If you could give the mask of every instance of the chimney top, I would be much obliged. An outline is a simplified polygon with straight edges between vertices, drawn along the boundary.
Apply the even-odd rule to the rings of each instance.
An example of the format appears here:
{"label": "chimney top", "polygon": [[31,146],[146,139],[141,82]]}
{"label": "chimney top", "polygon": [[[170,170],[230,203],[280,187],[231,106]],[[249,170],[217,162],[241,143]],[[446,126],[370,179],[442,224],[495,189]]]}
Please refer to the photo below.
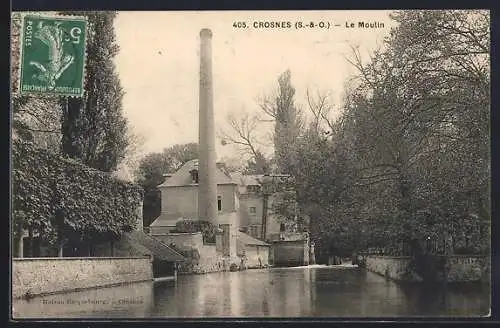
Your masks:
{"label": "chimney top", "polygon": [[200,31],[200,36],[203,38],[211,38],[212,36],[212,31],[209,29],[205,28]]}

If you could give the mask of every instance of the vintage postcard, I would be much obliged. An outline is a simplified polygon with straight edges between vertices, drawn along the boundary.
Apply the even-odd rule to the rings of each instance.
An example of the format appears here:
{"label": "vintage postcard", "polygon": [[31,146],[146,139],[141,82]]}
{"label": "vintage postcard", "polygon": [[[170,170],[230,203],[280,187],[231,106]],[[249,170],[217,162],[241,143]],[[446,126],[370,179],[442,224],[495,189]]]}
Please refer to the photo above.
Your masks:
{"label": "vintage postcard", "polygon": [[489,317],[491,308],[490,93],[490,13],[486,10],[338,10],[334,11],[144,11],[13,12],[11,16],[12,168],[12,319],[48,319],[307,318]]}

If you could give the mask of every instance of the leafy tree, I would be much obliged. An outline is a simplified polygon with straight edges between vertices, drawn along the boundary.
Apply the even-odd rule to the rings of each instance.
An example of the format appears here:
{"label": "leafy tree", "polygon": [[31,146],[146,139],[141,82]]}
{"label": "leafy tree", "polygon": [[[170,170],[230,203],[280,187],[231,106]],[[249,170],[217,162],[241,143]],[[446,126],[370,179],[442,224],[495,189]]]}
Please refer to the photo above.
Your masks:
{"label": "leafy tree", "polygon": [[61,136],[59,123],[60,117],[60,107],[58,103],[58,97],[50,96],[21,96],[17,94],[19,86],[20,50],[21,16],[17,13],[13,13],[11,19],[11,96],[12,101],[11,106],[13,115],[12,130],[14,137],[34,142],[37,146],[54,150],[58,150],[60,146],[60,140]]}
{"label": "leafy tree", "polygon": [[89,24],[87,44],[86,73],[85,91],[83,98],[68,98],[60,99],[63,111],[62,118],[62,151],[69,156],[80,160],[91,167],[107,172],[114,171],[120,162],[124,158],[128,143],[127,132],[127,121],[123,115],[122,104],[123,91],[118,77],[113,59],[119,50],[115,37],[113,23],[116,16],[115,12],[104,11],[100,12],[82,12],[81,15],[87,16]]}
{"label": "leafy tree", "polygon": [[399,11],[392,16],[400,23],[386,40],[384,49],[375,51],[368,62],[363,61],[357,48],[353,48],[353,58],[349,61],[359,70],[356,78],[347,85],[341,116],[334,121],[321,113],[330,105],[319,96],[309,103],[314,119],[295,144],[295,168],[292,172],[296,181],[297,197],[302,211],[309,214],[312,234],[318,250],[333,248],[340,252],[373,247],[383,247],[388,252],[401,254],[407,244],[414,240],[421,242],[429,240],[436,253],[467,247],[475,253],[488,248],[488,228],[490,215],[489,192],[489,85],[489,17],[485,11]]}
{"label": "leafy tree", "polygon": [[[338,206],[331,209],[333,220],[349,227],[349,216],[369,219],[374,229],[366,235],[372,246],[383,246],[385,237],[385,246],[396,251],[401,251],[400,241],[433,239],[436,245],[444,243],[448,235],[457,242],[462,238],[465,222],[472,225],[477,232],[489,219],[489,154],[488,150],[489,76],[489,39],[484,37],[488,31],[488,20],[484,13],[475,11],[400,11],[393,16],[400,24],[386,41],[386,49],[375,52],[368,64],[363,63],[356,48],[351,62],[359,71],[357,84],[352,86],[346,99],[342,116],[338,122],[339,129],[334,134],[334,168],[349,167],[349,171],[330,173],[325,176],[344,176],[345,184],[341,179],[328,184],[340,186],[339,193],[332,198],[318,197]],[[472,212],[475,219],[464,220]],[[441,252],[448,247],[442,245]],[[477,243],[485,239],[485,234]]]}
{"label": "leafy tree", "polygon": [[91,244],[99,240],[108,240],[136,227],[137,219],[137,210],[142,194],[140,186],[115,179],[108,174],[88,167],[78,162],[56,153],[36,147],[33,143],[17,140],[13,144],[13,176],[14,198],[13,202],[14,236],[18,238],[21,229],[26,229],[31,237],[36,232],[45,240],[61,250],[64,243],[69,242],[83,241]]}
{"label": "leafy tree", "polygon": [[278,89],[276,93],[265,98],[260,104],[262,111],[270,117],[274,122],[274,144],[275,158],[278,169],[282,173],[290,174],[293,170],[293,166],[295,162],[295,158],[294,145],[301,132],[303,125],[303,120],[301,110],[295,105],[295,89],[291,82],[291,71],[287,70],[278,77]]}

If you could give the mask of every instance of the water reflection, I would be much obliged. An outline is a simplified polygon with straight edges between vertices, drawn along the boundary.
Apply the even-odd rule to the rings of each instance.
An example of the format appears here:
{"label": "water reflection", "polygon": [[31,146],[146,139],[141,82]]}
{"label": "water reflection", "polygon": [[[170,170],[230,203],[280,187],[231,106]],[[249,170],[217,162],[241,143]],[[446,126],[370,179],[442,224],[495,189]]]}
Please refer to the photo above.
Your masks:
{"label": "water reflection", "polygon": [[30,300],[18,300],[13,302],[12,311],[14,318],[70,318],[87,317],[98,318],[107,317],[111,314],[116,317],[147,317],[150,313],[150,309],[155,305],[154,288],[151,282],[133,284],[101,289],[91,289],[83,291],[52,295],[41,297],[37,297]]}
{"label": "water reflection", "polygon": [[[395,284],[377,275],[355,268],[328,267],[283,268],[216,273],[203,275],[179,276],[177,281],[169,281],[157,284],[145,283],[66,294],[24,301],[14,301],[14,316],[19,317],[92,317],[156,317],[304,317],[308,316],[345,317],[446,316],[473,316],[486,315],[489,310],[489,288],[481,285],[459,286],[427,289],[420,286],[408,286]],[[101,304],[89,303],[72,304],[67,300],[101,300]]]}

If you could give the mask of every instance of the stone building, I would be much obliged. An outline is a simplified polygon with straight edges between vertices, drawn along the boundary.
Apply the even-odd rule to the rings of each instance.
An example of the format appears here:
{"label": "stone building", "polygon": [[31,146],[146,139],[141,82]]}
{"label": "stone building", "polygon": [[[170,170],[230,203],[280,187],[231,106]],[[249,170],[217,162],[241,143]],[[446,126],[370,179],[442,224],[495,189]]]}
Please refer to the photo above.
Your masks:
{"label": "stone building", "polygon": [[240,231],[241,227],[240,220],[243,214],[248,208],[248,204],[242,210],[240,201],[242,185],[226,169],[223,163],[217,163],[215,173],[215,181],[217,185],[217,221],[219,226],[226,224],[232,227],[226,231],[222,229],[220,237],[221,241],[219,245],[212,245],[204,243],[200,233],[176,233],[176,224],[182,220],[199,220],[198,202],[199,182],[198,160],[194,159],[186,163],[177,171],[166,176],[165,182],[158,186],[161,193],[161,214],[149,227],[149,233],[154,237],[185,252],[196,252],[200,258],[199,263],[205,262],[205,268],[199,267],[200,271],[214,271],[224,262],[224,258],[231,258],[230,263],[241,264],[241,258],[244,253],[252,268],[259,263],[263,266],[269,265],[269,244],[255,238]]}
{"label": "stone building", "polygon": [[[161,214],[150,226],[150,233],[156,235],[173,231],[177,222],[183,219],[198,219],[198,191],[199,181],[198,160],[194,159],[186,163],[176,172],[167,176],[165,182],[158,186],[161,193]],[[237,194],[237,185],[229,173],[225,170],[224,165],[219,163],[215,172],[215,179],[217,186],[217,208],[219,220],[228,221],[239,227],[238,217],[239,201]]]}
{"label": "stone building", "polygon": [[281,222],[279,216],[272,211],[273,203],[277,199],[275,194],[263,191],[264,180],[283,176],[247,175],[228,172],[223,163],[217,163],[215,174],[217,186],[217,207],[219,224],[229,223],[232,228],[228,232],[232,233],[223,240],[232,240],[229,251],[224,251],[224,245],[211,245],[204,243],[200,233],[176,233],[176,224],[182,220],[198,220],[198,160],[191,160],[183,165],[178,171],[166,175],[166,180],[159,186],[162,202],[161,214],[149,227],[149,234],[168,245],[173,245],[181,251],[190,253],[195,252],[200,259],[193,267],[198,267],[200,271],[215,271],[224,257],[232,257],[231,263],[240,264],[244,261],[247,268],[267,266],[272,264],[283,265],[305,265],[309,264],[309,237],[307,233],[301,232],[295,232],[288,226]]}
{"label": "stone building", "polygon": [[267,195],[263,193],[262,185],[265,175],[243,175],[238,173],[234,175],[234,179],[238,184],[238,193],[240,201],[240,207],[239,211],[240,219],[240,230],[245,232],[255,238],[262,240],[270,240],[280,232],[285,230],[284,224],[281,224],[277,216],[271,212],[272,204],[275,199],[273,194]]}

